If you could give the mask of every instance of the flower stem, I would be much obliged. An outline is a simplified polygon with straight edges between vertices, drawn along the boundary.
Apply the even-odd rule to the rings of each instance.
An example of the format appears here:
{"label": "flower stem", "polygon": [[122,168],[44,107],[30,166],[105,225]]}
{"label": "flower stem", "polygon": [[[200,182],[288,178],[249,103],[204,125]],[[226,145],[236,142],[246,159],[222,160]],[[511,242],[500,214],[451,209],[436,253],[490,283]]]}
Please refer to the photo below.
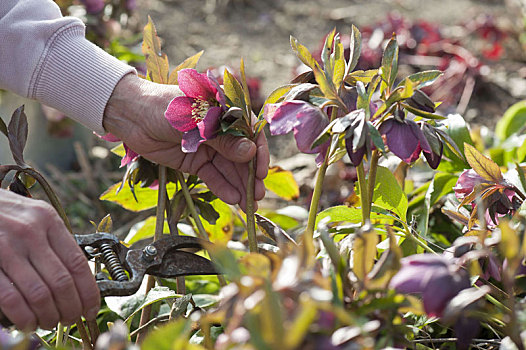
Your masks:
{"label": "flower stem", "polygon": [[247,228],[247,232],[250,252],[257,253],[258,251],[254,211],[255,213],[255,202],[254,198],[255,184],[255,157],[249,161],[248,166],[249,170],[248,174],[246,198],[246,206]]}
{"label": "flower stem", "polygon": [[[210,241],[208,235],[206,232],[198,214],[185,179],[182,173],[178,171],[175,171],[178,182],[179,182],[189,210],[192,217],[193,218],[198,230],[198,234],[202,240]],[[218,275],[219,284],[222,287],[226,286],[226,280],[222,275]]]}
{"label": "flower stem", "polygon": [[314,188],[310,205],[307,226],[304,234],[303,243],[305,251],[304,250],[305,257],[310,264],[314,258],[315,251],[314,246],[314,241],[313,237],[315,228],[316,216],[317,216],[319,203],[322,191],[323,191],[323,184],[326,172],[328,165],[329,153],[328,151],[323,162],[318,170],[317,175],[315,186]]}
{"label": "flower stem", "polygon": [[372,153],[369,170],[368,183],[368,204],[369,202],[368,208],[369,212],[368,213],[368,218],[370,218],[370,214],[372,206],[374,190],[376,182],[376,177],[378,165],[378,161],[380,156],[378,150],[374,150]]}
{"label": "flower stem", "polygon": [[[155,231],[153,241],[156,241],[160,239],[163,233],[167,198],[166,183],[167,185],[167,170],[165,166],[159,166],[159,173],[158,175],[159,179],[158,198],[156,214],[156,220]],[[151,305],[144,307],[141,313],[139,327],[143,326],[150,321],[151,315]],[[155,278],[149,274],[147,282],[146,295],[155,285]],[[139,345],[148,330],[146,326],[142,331],[138,333],[136,341]]]}
{"label": "flower stem", "polygon": [[357,167],[358,187],[359,187],[361,207],[362,213],[362,224],[364,224],[370,220],[370,210],[369,206],[370,206],[368,191],[367,181],[365,177],[364,164],[363,166],[364,160]]}

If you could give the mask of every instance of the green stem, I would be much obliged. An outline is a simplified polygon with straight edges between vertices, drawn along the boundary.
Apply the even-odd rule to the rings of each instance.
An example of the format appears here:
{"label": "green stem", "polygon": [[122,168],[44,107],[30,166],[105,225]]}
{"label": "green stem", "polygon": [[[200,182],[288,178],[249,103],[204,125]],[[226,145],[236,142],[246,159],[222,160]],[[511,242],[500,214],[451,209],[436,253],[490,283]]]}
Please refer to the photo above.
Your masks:
{"label": "green stem", "polygon": [[259,252],[258,251],[256,231],[255,215],[254,217],[255,207],[254,193],[255,189],[255,159],[251,159],[248,164],[249,170],[247,183],[246,196],[246,202],[247,232],[249,247],[250,252],[255,253]]}
{"label": "green stem", "polygon": [[378,151],[379,150],[374,150],[372,153],[369,170],[368,183],[368,214],[367,216],[370,220],[370,214],[372,206],[374,190],[376,182],[376,175],[378,166],[378,162],[380,155]]}
{"label": "green stem", "polygon": [[360,198],[362,214],[362,225],[371,220],[370,219],[370,211],[369,204],[370,206],[368,191],[367,181],[365,177],[364,164],[363,166],[364,160],[357,166],[358,185],[360,193]]}
{"label": "green stem", "polygon": [[[167,197],[166,185],[167,183],[167,170],[165,166],[159,166],[159,175],[158,173],[159,180],[158,197],[156,215],[156,220],[155,231],[153,241],[157,241],[162,237],[164,225]],[[151,317],[151,305],[144,307],[141,313],[139,327],[143,326],[149,322]],[[149,275],[147,280],[146,295],[155,285],[155,280],[153,276]],[[139,345],[148,331],[146,326],[142,331],[138,333],[136,341]]]}
{"label": "green stem", "polygon": [[[198,230],[198,234],[202,240],[210,241],[208,235],[206,232],[198,214],[185,179],[182,173],[178,171],[175,171],[177,179],[181,186],[181,189],[185,198],[188,208],[192,217],[193,218]],[[221,287],[226,286],[226,281],[222,275],[218,275],[219,283]]]}
{"label": "green stem", "polygon": [[59,322],[57,326],[56,343],[56,348],[59,348],[63,346],[64,330],[64,326]]}

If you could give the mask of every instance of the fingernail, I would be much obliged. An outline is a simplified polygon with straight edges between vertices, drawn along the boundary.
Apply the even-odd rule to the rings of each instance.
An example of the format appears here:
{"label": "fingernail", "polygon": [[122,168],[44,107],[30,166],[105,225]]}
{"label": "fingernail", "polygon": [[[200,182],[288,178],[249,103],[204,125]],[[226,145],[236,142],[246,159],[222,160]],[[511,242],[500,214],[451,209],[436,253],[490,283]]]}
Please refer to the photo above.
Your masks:
{"label": "fingernail", "polygon": [[87,320],[92,320],[96,318],[98,314],[99,310],[99,307],[94,307],[87,312],[85,316]]}
{"label": "fingernail", "polygon": [[242,156],[249,152],[252,146],[252,142],[248,140],[244,140],[240,142],[237,147],[237,154],[241,156]]}

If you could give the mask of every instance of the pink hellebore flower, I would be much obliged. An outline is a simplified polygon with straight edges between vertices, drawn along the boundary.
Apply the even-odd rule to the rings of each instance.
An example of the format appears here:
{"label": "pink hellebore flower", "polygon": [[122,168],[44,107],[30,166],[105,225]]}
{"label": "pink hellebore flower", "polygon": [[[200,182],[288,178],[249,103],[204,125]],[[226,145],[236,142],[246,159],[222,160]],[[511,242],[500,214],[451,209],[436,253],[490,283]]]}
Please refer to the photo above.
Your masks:
{"label": "pink hellebore flower", "polygon": [[272,135],[283,135],[293,131],[297,146],[301,152],[311,154],[318,153],[316,160],[318,165],[322,163],[329,146],[328,141],[311,149],[312,144],[329,123],[327,116],[323,113],[321,109],[306,102],[296,100],[275,104],[269,104],[265,105],[264,117],[270,125],[270,131]]}
{"label": "pink hellebore flower", "polygon": [[202,74],[193,69],[183,69],[178,74],[178,81],[180,89],[184,92],[186,96],[179,96],[174,98],[168,106],[165,113],[165,117],[176,130],[183,132],[182,145],[183,152],[188,153],[196,152],[199,145],[203,142],[216,136],[220,126],[220,118],[223,111],[224,101],[224,96],[220,87],[216,80],[209,74]]}
{"label": "pink hellebore flower", "polygon": [[389,287],[394,288],[397,292],[406,294],[413,293],[421,294],[425,310],[428,315],[440,317],[450,300],[454,297],[462,290],[470,287],[469,275],[465,271],[455,264],[453,259],[449,259],[442,256],[430,254],[418,254],[410,256],[401,259],[401,267],[399,271],[390,281]]}
{"label": "pink hellebore flower", "polygon": [[[506,182],[498,183],[489,182],[476,173],[473,169],[469,169],[462,172],[458,179],[454,189],[456,197],[461,201],[475,190],[476,186],[484,183],[488,185],[485,189],[480,189],[480,195],[483,199],[482,204],[486,207],[485,219],[487,225],[492,226],[498,225],[499,218],[509,215],[512,216],[522,204],[522,199],[518,197],[516,187]],[[471,204],[473,209],[477,203],[474,200]],[[493,191],[493,193],[486,196],[487,191]]]}
{"label": "pink hellebore flower", "polygon": [[[121,168],[128,165],[129,164],[136,160],[139,155],[128,147],[124,142],[123,145],[126,153],[124,157],[121,160],[120,168],[121,166]],[[121,140],[112,134],[108,132],[105,136],[96,135],[103,139],[110,142],[120,142]]]}

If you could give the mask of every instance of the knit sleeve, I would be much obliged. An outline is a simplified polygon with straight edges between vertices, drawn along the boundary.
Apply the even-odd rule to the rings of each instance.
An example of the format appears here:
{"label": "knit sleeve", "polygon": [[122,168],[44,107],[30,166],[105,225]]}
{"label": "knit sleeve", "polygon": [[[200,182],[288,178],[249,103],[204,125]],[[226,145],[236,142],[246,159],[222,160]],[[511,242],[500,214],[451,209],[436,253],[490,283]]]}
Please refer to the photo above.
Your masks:
{"label": "knit sleeve", "polygon": [[62,17],[58,7],[52,0],[0,0],[0,7],[0,64],[0,88],[12,91],[22,96],[37,100],[60,111],[99,134],[105,134],[102,124],[103,113],[107,102],[115,86],[124,75],[134,72],[133,68],[118,60],[85,39],[85,27],[79,19],[68,17]]}

